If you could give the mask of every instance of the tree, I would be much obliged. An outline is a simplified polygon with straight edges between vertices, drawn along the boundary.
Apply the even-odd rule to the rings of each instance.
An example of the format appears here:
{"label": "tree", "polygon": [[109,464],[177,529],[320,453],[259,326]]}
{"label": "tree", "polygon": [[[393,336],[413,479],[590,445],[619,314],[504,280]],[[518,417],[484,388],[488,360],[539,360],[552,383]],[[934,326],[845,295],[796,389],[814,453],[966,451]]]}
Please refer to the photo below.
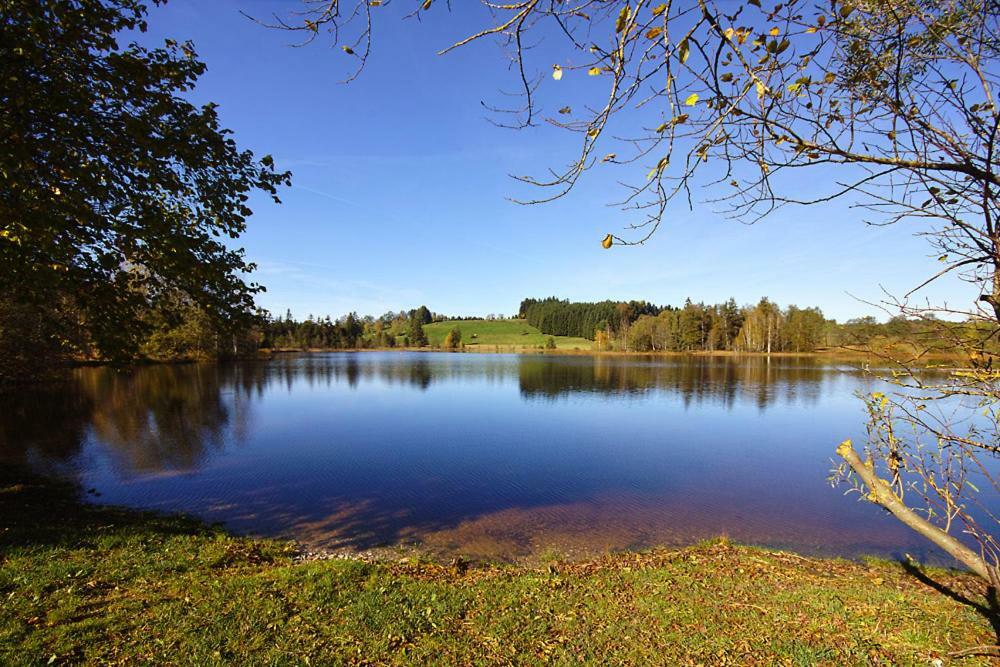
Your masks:
{"label": "tree", "polygon": [[782,345],[783,349],[796,352],[807,352],[816,349],[821,343],[825,319],[821,311],[817,308],[808,308],[802,309],[790,304],[786,310],[784,332],[785,341]]}
{"label": "tree", "polygon": [[422,305],[410,313],[410,318],[416,318],[422,324],[429,324],[433,321],[433,317],[427,306]]}
{"label": "tree", "polygon": [[344,346],[348,348],[358,347],[361,341],[362,325],[358,318],[356,313],[352,312],[347,315],[340,324],[340,331],[344,341]]}
{"label": "tree", "polygon": [[[0,319],[15,311],[35,322],[47,356],[55,345],[63,353],[94,353],[117,360],[134,356],[149,329],[143,314],[152,308],[166,308],[171,300],[196,305],[216,328],[244,327],[254,318],[253,296],[263,288],[242,278],[254,268],[240,249],[228,248],[222,239],[238,239],[251,212],[246,203],[253,190],[264,191],[277,201],[277,187],[289,183],[289,173],[276,171],[270,156],[257,160],[251,152],[240,149],[219,122],[215,104],[196,107],[179,95],[192,89],[205,69],[190,44],[168,40],[160,49],[118,43],[125,32],[146,30],[146,7],[138,0],[11,0],[0,5],[0,77],[7,83],[0,92],[0,271],[0,292],[5,298]],[[20,334],[20,328],[0,331],[4,339]]]}
{"label": "tree", "polygon": [[765,297],[755,307],[744,310],[743,324],[740,330],[737,348],[742,351],[755,352],[765,352],[769,354],[773,351],[780,351],[780,341],[783,324],[783,317],[779,307]]}
{"label": "tree", "polygon": [[444,348],[453,350],[461,347],[462,335],[460,328],[456,325],[446,336],[444,340]]}
{"label": "tree", "polygon": [[680,349],[686,351],[692,351],[704,349],[708,336],[709,322],[708,315],[703,304],[695,304],[688,298],[679,314],[679,341]]}
{"label": "tree", "polygon": [[407,333],[407,346],[422,347],[427,345],[428,341],[423,328],[421,319],[416,312],[409,320],[409,327]]}

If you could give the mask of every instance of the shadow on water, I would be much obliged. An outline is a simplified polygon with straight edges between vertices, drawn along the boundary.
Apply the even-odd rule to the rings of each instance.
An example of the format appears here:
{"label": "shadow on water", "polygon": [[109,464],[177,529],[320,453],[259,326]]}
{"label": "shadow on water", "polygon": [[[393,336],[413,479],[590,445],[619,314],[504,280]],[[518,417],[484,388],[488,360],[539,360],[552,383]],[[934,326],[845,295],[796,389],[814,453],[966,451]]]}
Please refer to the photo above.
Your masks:
{"label": "shadow on water", "polygon": [[850,394],[868,382],[856,371],[806,358],[619,357],[478,355],[424,353],[329,353],[278,357],[268,361],[231,365],[202,364],[144,367],[125,374],[102,368],[80,369],[62,390],[8,397],[0,417],[0,460],[72,477],[83,488],[96,488],[104,502],[151,509],[187,512],[242,532],[291,537],[316,547],[358,550],[413,542],[441,555],[457,553],[490,558],[517,558],[549,549],[581,554],[665,544],[681,544],[725,534],[736,540],[826,554],[893,553],[900,547],[922,556],[931,554],[900,527],[869,507],[845,499],[825,483],[832,441],[858,427],[859,407]]}

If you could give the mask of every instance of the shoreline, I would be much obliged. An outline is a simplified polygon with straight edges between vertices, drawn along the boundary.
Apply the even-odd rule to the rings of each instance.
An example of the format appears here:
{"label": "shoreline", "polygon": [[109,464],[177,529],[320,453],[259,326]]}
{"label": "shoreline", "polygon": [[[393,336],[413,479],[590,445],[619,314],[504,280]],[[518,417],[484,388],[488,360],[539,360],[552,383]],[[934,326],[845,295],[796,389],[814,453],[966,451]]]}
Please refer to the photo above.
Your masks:
{"label": "shoreline", "polygon": [[[557,349],[551,350],[526,347],[486,345],[473,344],[457,350],[429,347],[322,348],[278,348],[261,350],[259,356],[247,358],[267,358],[274,355],[290,354],[340,352],[433,352],[479,354],[506,354],[559,356],[632,357],[671,358],[675,357],[744,358],[802,358],[825,359],[873,359],[886,360],[886,355],[862,350],[840,349],[829,349],[807,352],[740,352],[724,350],[710,351],[648,351],[640,352],[612,350]],[[961,354],[929,353],[921,356],[921,361],[955,361],[964,359]]]}
{"label": "shoreline", "polygon": [[[190,663],[404,663],[495,664],[551,662],[726,664],[928,664],[952,651],[995,642],[989,621],[975,609],[987,606],[984,583],[968,573],[875,560],[855,561],[811,557],[717,540],[683,548],[617,552],[573,562],[552,558],[535,565],[428,561],[413,557],[371,560],[337,557],[310,557],[288,542],[237,536],[187,517],[84,503],[73,485],[4,470],[0,476],[0,587],[5,594],[0,610],[0,663],[174,662],[181,656]],[[986,665],[986,661],[970,657],[962,665]]]}
{"label": "shoreline", "polygon": [[[603,350],[563,349],[550,350],[521,347],[486,345],[472,345],[456,350],[428,347],[315,348],[287,348],[261,349],[256,354],[227,358],[139,359],[119,367],[124,370],[151,366],[199,364],[203,363],[226,364],[265,361],[284,355],[334,353],[383,353],[388,352],[409,353],[492,354],[527,356],[586,356],[598,358],[634,358],[667,359],[675,358],[742,359],[810,359],[836,361],[877,363],[879,368],[898,366],[903,362],[913,369],[956,370],[969,370],[969,366],[958,364],[968,360],[960,354],[926,354],[915,360],[893,360],[886,355],[858,350],[828,350],[808,352],[771,352],[699,351],[662,351],[632,352]],[[65,367],[69,369],[95,367],[113,367],[109,361],[76,359],[66,362]],[[36,382],[20,382],[12,386],[32,385]]]}

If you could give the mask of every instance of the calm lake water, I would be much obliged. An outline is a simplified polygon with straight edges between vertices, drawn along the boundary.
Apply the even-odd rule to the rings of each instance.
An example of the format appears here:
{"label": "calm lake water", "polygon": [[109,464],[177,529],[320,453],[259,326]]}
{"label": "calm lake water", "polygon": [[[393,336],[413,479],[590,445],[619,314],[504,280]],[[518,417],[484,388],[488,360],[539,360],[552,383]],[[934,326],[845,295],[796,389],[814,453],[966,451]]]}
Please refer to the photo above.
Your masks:
{"label": "calm lake water", "polygon": [[627,548],[682,544],[721,535],[740,541],[822,554],[910,554],[937,560],[925,543],[878,509],[827,483],[836,445],[846,437],[864,440],[863,406],[854,392],[879,389],[852,365],[805,358],[614,357],[371,352],[309,354],[235,366],[207,364],[145,367],[126,375],[102,367],[77,370],[72,388],[54,395],[9,397],[0,416],[0,461],[27,463],[40,470],[74,477],[98,502],[189,513],[240,532],[294,538],[312,547],[353,550],[416,545],[432,554],[511,559],[553,552],[574,556]]}

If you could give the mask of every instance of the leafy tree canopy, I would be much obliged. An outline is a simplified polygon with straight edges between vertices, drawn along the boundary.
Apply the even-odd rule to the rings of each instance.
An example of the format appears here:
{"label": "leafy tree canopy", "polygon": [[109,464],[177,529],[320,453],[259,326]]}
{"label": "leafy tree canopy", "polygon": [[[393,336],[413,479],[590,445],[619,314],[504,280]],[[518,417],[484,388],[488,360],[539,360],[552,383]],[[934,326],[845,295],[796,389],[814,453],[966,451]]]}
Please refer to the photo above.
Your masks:
{"label": "leafy tree canopy", "polygon": [[205,69],[191,45],[170,40],[157,49],[119,41],[127,31],[146,31],[146,6],[138,0],[5,0],[0,5],[0,140],[0,290],[12,308],[32,312],[47,339],[59,341],[66,351],[87,351],[120,359],[136,353],[144,327],[142,313],[165,299],[199,307],[216,323],[238,321],[252,315],[253,295],[263,288],[243,278],[255,267],[226,242],[240,237],[251,211],[247,204],[251,192],[260,190],[278,201],[277,188],[290,182],[290,173],[277,171],[270,156],[257,160],[251,151],[240,150],[228,131],[220,126],[215,104],[196,106],[184,99]]}

